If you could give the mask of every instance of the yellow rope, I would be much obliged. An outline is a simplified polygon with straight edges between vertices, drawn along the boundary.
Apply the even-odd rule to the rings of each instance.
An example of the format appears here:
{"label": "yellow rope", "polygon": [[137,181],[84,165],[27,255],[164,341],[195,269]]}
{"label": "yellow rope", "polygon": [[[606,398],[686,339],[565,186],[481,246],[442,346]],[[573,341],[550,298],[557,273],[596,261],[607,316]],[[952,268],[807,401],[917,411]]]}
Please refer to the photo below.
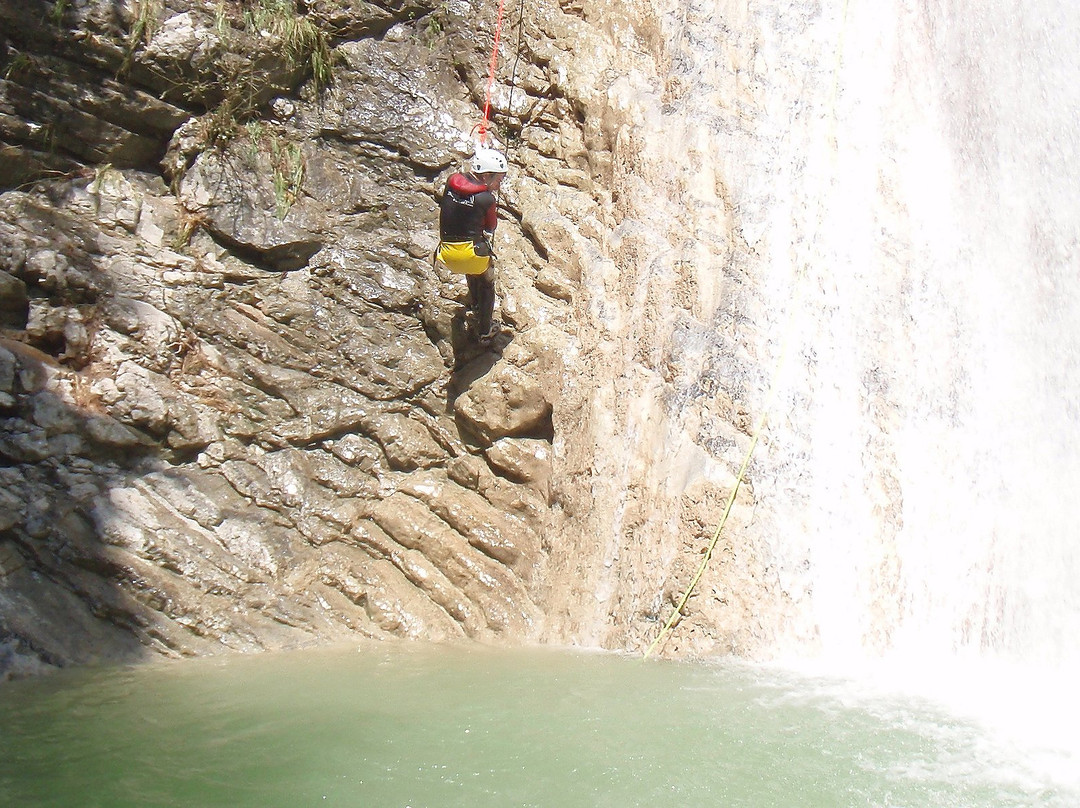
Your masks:
{"label": "yellow rope", "polygon": [[705,553],[690,583],[684,592],[672,614],[658,635],[645,652],[643,659],[647,659],[671,630],[704,573],[712,556],[722,530],[730,514],[750,461],[764,427],[780,373],[786,354],[791,331],[790,327],[795,309],[793,305],[788,316],[787,337],[774,371],[769,393],[741,466],[719,522],[708,545]]}

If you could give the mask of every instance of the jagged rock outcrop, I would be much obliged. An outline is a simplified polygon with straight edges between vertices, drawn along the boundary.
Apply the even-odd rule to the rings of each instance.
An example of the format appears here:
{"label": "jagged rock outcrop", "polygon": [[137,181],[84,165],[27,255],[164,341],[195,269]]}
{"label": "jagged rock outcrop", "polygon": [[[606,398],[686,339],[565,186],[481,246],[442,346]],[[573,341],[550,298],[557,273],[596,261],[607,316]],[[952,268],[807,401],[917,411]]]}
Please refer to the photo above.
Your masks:
{"label": "jagged rock outcrop", "polygon": [[[95,660],[283,647],[362,636],[517,641],[537,637],[543,625],[545,540],[552,499],[552,419],[573,282],[566,260],[547,261],[553,192],[563,181],[588,190],[591,178],[546,57],[520,65],[512,102],[504,85],[496,108],[512,133],[529,127],[513,157],[516,175],[504,200],[510,218],[523,217],[532,240],[507,225],[499,233],[501,317],[511,326],[492,350],[478,350],[465,336],[463,281],[431,265],[439,187],[467,152],[489,46],[475,36],[471,11],[424,5],[308,4],[305,18],[333,49],[333,84],[319,88],[310,64],[282,58],[280,29],[247,30],[239,4],[173,0],[163,3],[1,4],[3,73],[0,89],[0,316],[0,640],[8,673]],[[227,106],[230,75],[253,93],[244,109]]]}

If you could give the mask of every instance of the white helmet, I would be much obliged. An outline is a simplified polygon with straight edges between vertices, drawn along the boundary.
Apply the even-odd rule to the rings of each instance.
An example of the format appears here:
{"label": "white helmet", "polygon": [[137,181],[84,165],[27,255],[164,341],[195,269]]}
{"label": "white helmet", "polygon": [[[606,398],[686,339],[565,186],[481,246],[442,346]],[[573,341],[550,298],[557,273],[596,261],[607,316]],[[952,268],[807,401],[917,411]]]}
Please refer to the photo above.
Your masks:
{"label": "white helmet", "polygon": [[479,148],[472,159],[471,166],[473,171],[478,174],[489,173],[500,173],[505,174],[507,171],[507,163],[506,159],[500,152],[493,149]]}

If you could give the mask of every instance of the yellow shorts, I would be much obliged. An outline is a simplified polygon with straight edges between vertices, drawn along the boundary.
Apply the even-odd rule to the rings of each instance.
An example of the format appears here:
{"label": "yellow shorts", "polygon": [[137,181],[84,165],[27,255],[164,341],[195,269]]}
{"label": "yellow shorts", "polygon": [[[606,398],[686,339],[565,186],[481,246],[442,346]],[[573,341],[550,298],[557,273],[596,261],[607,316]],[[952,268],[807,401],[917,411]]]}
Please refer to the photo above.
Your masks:
{"label": "yellow shorts", "polygon": [[473,241],[465,242],[441,242],[437,252],[437,257],[453,272],[458,274],[477,275],[486,271],[490,265],[490,256],[479,256],[475,253]]}

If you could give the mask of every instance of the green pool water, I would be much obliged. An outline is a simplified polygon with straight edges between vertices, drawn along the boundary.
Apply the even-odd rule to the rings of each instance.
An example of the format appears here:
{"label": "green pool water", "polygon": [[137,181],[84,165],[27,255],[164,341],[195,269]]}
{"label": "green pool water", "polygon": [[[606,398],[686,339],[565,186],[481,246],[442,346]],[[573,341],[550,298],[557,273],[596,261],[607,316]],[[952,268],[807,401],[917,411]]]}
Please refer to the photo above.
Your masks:
{"label": "green pool water", "polygon": [[858,806],[979,808],[985,806],[1076,808],[1080,794],[1041,771],[1022,751],[1000,743],[983,729],[918,701],[896,697],[853,698],[842,682],[802,676],[739,663],[687,664],[561,651],[385,646],[183,662],[134,668],[82,670],[0,686],[0,806],[289,806],[470,806],[731,806],[795,808]]}

